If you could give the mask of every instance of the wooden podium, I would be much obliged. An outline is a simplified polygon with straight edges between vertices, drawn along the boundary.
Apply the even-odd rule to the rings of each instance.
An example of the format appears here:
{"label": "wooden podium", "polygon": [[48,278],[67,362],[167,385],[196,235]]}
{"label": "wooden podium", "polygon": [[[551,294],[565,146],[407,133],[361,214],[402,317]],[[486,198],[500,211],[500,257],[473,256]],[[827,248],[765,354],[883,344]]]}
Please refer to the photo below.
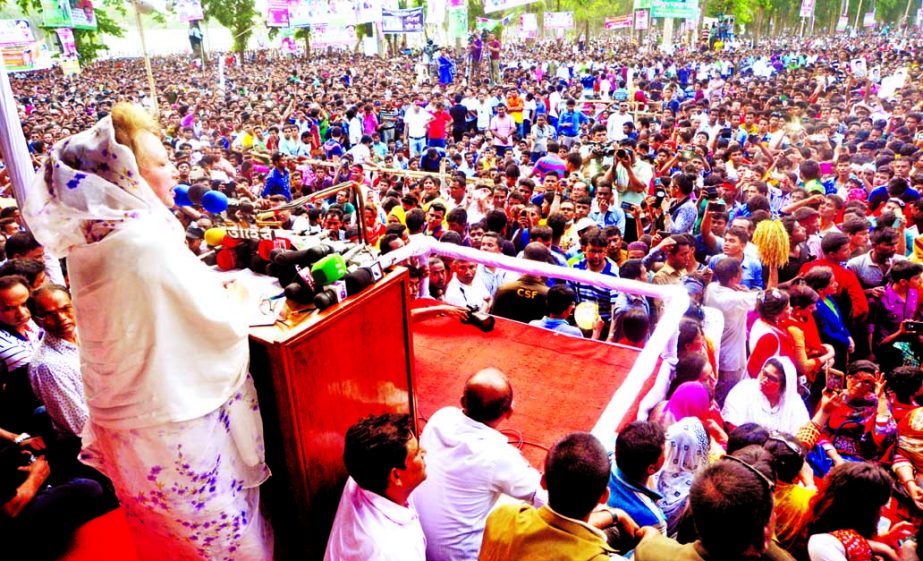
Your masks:
{"label": "wooden podium", "polygon": [[276,326],[251,328],[251,370],[259,395],[265,432],[267,461],[274,474],[263,487],[263,503],[276,534],[276,560],[321,559],[346,477],[342,456],[346,429],[362,417],[387,412],[413,413],[413,352],[409,308],[409,278],[405,269],[399,268],[364,291],[320,313],[313,313],[294,327]]}

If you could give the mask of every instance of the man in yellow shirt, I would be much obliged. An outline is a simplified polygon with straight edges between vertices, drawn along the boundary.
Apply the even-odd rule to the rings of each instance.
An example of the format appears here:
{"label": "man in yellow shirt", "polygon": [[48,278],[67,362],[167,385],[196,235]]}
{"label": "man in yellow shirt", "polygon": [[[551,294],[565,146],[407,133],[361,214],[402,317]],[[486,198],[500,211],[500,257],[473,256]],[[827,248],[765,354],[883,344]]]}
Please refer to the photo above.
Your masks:
{"label": "man in yellow shirt", "polygon": [[[553,446],[546,459],[542,485],[548,489],[549,503],[538,509],[526,503],[510,504],[497,507],[487,519],[479,561],[508,561],[517,560],[544,561],[574,559],[607,561],[615,551],[608,545],[604,533],[589,524],[590,516],[600,503],[605,503],[608,495],[609,459],[601,443],[589,433],[573,433],[566,436]],[[621,513],[614,510],[609,513],[614,522]]]}

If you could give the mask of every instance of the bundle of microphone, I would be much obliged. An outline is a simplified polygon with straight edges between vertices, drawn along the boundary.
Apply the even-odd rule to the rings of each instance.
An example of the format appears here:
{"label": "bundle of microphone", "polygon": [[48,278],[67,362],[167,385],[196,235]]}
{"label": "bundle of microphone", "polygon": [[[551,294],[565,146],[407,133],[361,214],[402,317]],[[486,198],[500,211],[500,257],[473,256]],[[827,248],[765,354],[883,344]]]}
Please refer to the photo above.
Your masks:
{"label": "bundle of microphone", "polygon": [[337,252],[330,245],[323,244],[307,249],[298,251],[275,249],[270,252],[270,258],[266,268],[266,274],[277,278],[283,287],[286,298],[297,304],[304,305],[312,305],[319,310],[324,310],[348,297],[359,293],[381,278],[381,269],[375,266],[358,267],[351,271],[347,268],[347,258]]}

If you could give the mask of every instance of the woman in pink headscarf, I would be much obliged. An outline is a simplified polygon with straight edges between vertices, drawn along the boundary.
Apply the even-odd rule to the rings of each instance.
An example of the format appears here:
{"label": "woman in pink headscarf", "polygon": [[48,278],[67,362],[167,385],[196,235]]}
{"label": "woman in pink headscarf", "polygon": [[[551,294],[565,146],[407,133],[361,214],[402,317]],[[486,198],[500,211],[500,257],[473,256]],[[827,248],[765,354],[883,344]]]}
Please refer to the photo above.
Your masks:
{"label": "woman in pink headscarf", "polygon": [[708,388],[700,382],[685,382],[678,387],[663,410],[662,421],[666,429],[665,460],[662,468],[654,477],[655,488],[663,497],[657,502],[667,519],[667,532],[669,536],[675,535],[687,501],[690,487],[697,472],[708,464],[712,449],[715,456],[720,454],[722,444],[726,443],[727,437],[720,425],[712,416],[712,399]]}

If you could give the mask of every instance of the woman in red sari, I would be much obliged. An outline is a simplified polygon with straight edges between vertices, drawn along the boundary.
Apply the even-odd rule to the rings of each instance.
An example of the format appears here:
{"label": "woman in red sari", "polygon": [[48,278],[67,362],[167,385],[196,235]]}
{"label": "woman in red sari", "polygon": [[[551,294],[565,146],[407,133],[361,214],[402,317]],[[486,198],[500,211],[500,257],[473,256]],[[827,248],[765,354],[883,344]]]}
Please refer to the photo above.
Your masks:
{"label": "woman in red sari", "polygon": [[751,328],[748,341],[750,354],[747,365],[747,370],[751,378],[756,378],[767,360],[775,356],[784,356],[796,363],[795,343],[792,337],[785,328],[785,324],[789,317],[791,309],[789,297],[786,292],[776,289],[771,289],[760,294],[757,300],[757,310],[759,317]]}

